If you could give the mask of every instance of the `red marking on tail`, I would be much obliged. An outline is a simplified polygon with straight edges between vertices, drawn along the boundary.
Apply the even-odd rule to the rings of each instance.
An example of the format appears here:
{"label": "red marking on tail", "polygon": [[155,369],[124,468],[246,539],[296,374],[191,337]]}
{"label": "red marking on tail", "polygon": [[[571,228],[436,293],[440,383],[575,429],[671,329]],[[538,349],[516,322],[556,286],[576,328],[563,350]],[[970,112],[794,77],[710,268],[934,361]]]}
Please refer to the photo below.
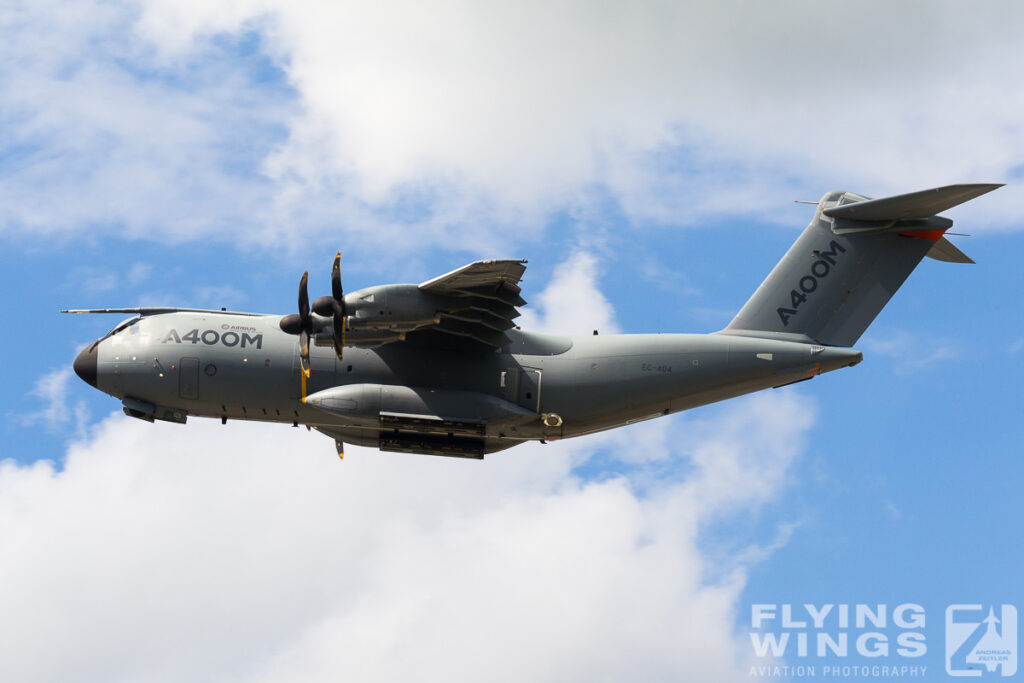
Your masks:
{"label": "red marking on tail", "polygon": [[946,230],[931,230],[929,231],[903,232],[899,233],[902,236],[910,237],[920,239],[936,242],[942,238]]}

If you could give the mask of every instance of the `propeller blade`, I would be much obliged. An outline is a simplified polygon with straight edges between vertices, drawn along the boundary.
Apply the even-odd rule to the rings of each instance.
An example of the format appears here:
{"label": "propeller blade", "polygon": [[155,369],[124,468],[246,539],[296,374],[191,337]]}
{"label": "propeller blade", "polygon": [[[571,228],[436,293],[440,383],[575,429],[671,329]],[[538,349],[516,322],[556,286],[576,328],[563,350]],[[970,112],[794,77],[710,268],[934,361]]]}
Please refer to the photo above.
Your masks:
{"label": "propeller blade", "polygon": [[300,334],[299,345],[300,343],[300,366],[307,379],[310,375],[309,342],[310,338],[309,332],[305,329],[303,329]]}
{"label": "propeller blade", "polygon": [[[298,296],[299,314],[284,316],[279,323],[284,332],[300,335],[300,363],[303,374],[308,378],[311,370],[310,361],[310,338],[315,329],[321,329],[322,321],[312,318],[308,293],[308,270],[301,277]],[[320,316],[331,316],[334,330],[334,347],[340,360],[344,344],[345,312],[340,276],[340,251],[338,251],[332,269],[332,297],[320,297],[313,304],[312,310]]]}
{"label": "propeller blade", "polygon": [[308,280],[308,270],[301,278],[298,295],[298,314],[290,314],[282,317],[279,323],[282,330],[287,334],[299,334],[299,350],[301,371],[307,379],[310,375],[310,338],[313,331],[315,321],[310,315],[310,308],[307,288]]}
{"label": "propeller blade", "polygon": [[333,262],[331,275],[332,281],[332,293],[333,297],[340,307],[340,311],[336,311],[335,314],[346,315],[345,304],[340,271],[340,257],[341,253],[339,250]]}
{"label": "propeller blade", "polygon": [[345,317],[338,315],[334,315],[332,319],[334,338],[334,347],[339,361],[343,357],[345,322]]}
{"label": "propeller blade", "polygon": [[345,337],[345,318],[347,313],[341,279],[340,264],[341,251],[339,249],[333,262],[331,274],[332,294],[334,301],[334,306],[332,318],[334,337],[334,343],[336,354],[339,360],[342,359]]}
{"label": "propeller blade", "polygon": [[303,274],[300,283],[298,300],[299,308],[299,315],[305,329],[308,327],[308,323],[310,310],[308,293],[307,289],[308,271]]}

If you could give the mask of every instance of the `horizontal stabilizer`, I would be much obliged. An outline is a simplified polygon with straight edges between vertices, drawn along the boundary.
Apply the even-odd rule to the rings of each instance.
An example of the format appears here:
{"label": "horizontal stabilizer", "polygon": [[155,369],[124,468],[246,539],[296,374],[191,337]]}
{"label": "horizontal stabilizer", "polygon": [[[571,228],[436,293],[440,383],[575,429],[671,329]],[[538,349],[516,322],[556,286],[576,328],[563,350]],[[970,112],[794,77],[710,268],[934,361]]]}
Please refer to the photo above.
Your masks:
{"label": "horizontal stabilizer", "polygon": [[968,263],[973,264],[975,262],[960,250],[947,239],[944,237],[934,243],[934,246],[927,252],[926,256],[939,261],[954,263]]}
{"label": "horizontal stabilizer", "polygon": [[865,233],[876,231],[892,231],[905,233],[910,232],[922,232],[945,231],[952,227],[953,221],[942,216],[933,216],[923,219],[914,219],[882,221],[864,221],[845,218],[832,218],[832,232],[837,235]]}
{"label": "horizontal stabilizer", "polygon": [[863,221],[896,221],[928,218],[1000,187],[1003,184],[957,184],[895,196],[845,204],[825,209],[822,213],[827,217]]}

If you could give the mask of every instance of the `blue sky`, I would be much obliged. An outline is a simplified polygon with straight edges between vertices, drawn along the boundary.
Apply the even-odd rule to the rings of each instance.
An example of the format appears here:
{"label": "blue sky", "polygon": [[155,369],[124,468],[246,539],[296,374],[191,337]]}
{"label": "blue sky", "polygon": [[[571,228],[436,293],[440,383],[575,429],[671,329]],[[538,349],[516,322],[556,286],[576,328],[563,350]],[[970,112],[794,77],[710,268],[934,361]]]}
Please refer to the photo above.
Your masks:
{"label": "blue sky", "polygon": [[[1018,175],[1024,146],[1018,18],[998,4],[944,5],[930,17],[887,7],[816,8],[813,22],[802,4],[673,7],[526,3],[518,10],[439,5],[433,10],[240,2],[228,8],[178,2],[14,4],[0,15],[6,44],[0,48],[0,266],[5,278],[0,488],[0,631],[20,680],[66,680],[68,670],[96,680],[327,680],[343,669],[372,681],[404,678],[749,680],[751,604],[920,604],[927,610],[927,646],[925,679],[943,680],[943,612],[952,603],[1023,604],[1020,505],[1024,331],[1017,294],[1022,289]],[[524,290],[533,326],[561,332],[709,332],[723,328],[809,221],[811,208],[794,203],[840,188],[877,196],[950,182],[1008,182],[1008,187],[948,212],[971,237],[954,239],[978,266],[923,262],[859,343],[865,363],[793,387],[558,445],[520,447],[479,464],[352,450],[340,465],[327,438],[278,425],[144,425],[69,372],[76,350],[117,323],[116,317],[60,316],[59,308],[166,304],[290,313],[300,273],[311,270],[311,290],[326,290],[331,257],[342,249],[346,288],[424,280],[480,257],[529,258]],[[39,641],[89,632],[61,661],[45,661]],[[443,656],[451,632],[465,633],[467,655]],[[819,52],[821,26],[849,24]],[[885,56],[848,36],[876,36]]]}

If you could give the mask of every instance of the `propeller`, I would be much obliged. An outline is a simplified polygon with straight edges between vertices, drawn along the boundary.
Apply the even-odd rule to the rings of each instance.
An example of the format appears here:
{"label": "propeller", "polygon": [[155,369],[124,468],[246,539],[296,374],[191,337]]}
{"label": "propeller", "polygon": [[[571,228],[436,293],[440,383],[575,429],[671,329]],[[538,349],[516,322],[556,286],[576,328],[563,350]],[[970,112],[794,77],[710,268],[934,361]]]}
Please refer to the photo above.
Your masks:
{"label": "propeller", "polygon": [[307,289],[308,271],[303,274],[300,282],[298,298],[299,313],[283,316],[279,323],[282,330],[289,334],[298,334],[300,338],[300,363],[302,372],[308,378],[310,374],[309,347],[310,336],[313,331],[313,320],[310,315],[310,309]]}
{"label": "propeller", "polygon": [[[291,314],[280,318],[280,327],[285,333],[299,335],[301,370],[306,377],[310,377],[310,364],[309,347],[311,335],[323,328],[323,321],[310,315],[311,310],[307,289],[308,271],[303,274],[300,283],[298,297],[298,314]],[[340,250],[334,259],[331,276],[332,282],[332,295],[320,297],[313,302],[312,311],[318,316],[332,318],[334,346],[337,356],[341,360],[345,341],[346,320],[346,309],[340,274]]]}
{"label": "propeller", "polygon": [[340,258],[341,252],[339,251],[334,259],[331,274],[332,295],[320,297],[313,302],[313,311],[322,317],[332,317],[334,347],[337,357],[342,360],[345,341],[346,319],[347,312],[341,280],[340,267]]}

